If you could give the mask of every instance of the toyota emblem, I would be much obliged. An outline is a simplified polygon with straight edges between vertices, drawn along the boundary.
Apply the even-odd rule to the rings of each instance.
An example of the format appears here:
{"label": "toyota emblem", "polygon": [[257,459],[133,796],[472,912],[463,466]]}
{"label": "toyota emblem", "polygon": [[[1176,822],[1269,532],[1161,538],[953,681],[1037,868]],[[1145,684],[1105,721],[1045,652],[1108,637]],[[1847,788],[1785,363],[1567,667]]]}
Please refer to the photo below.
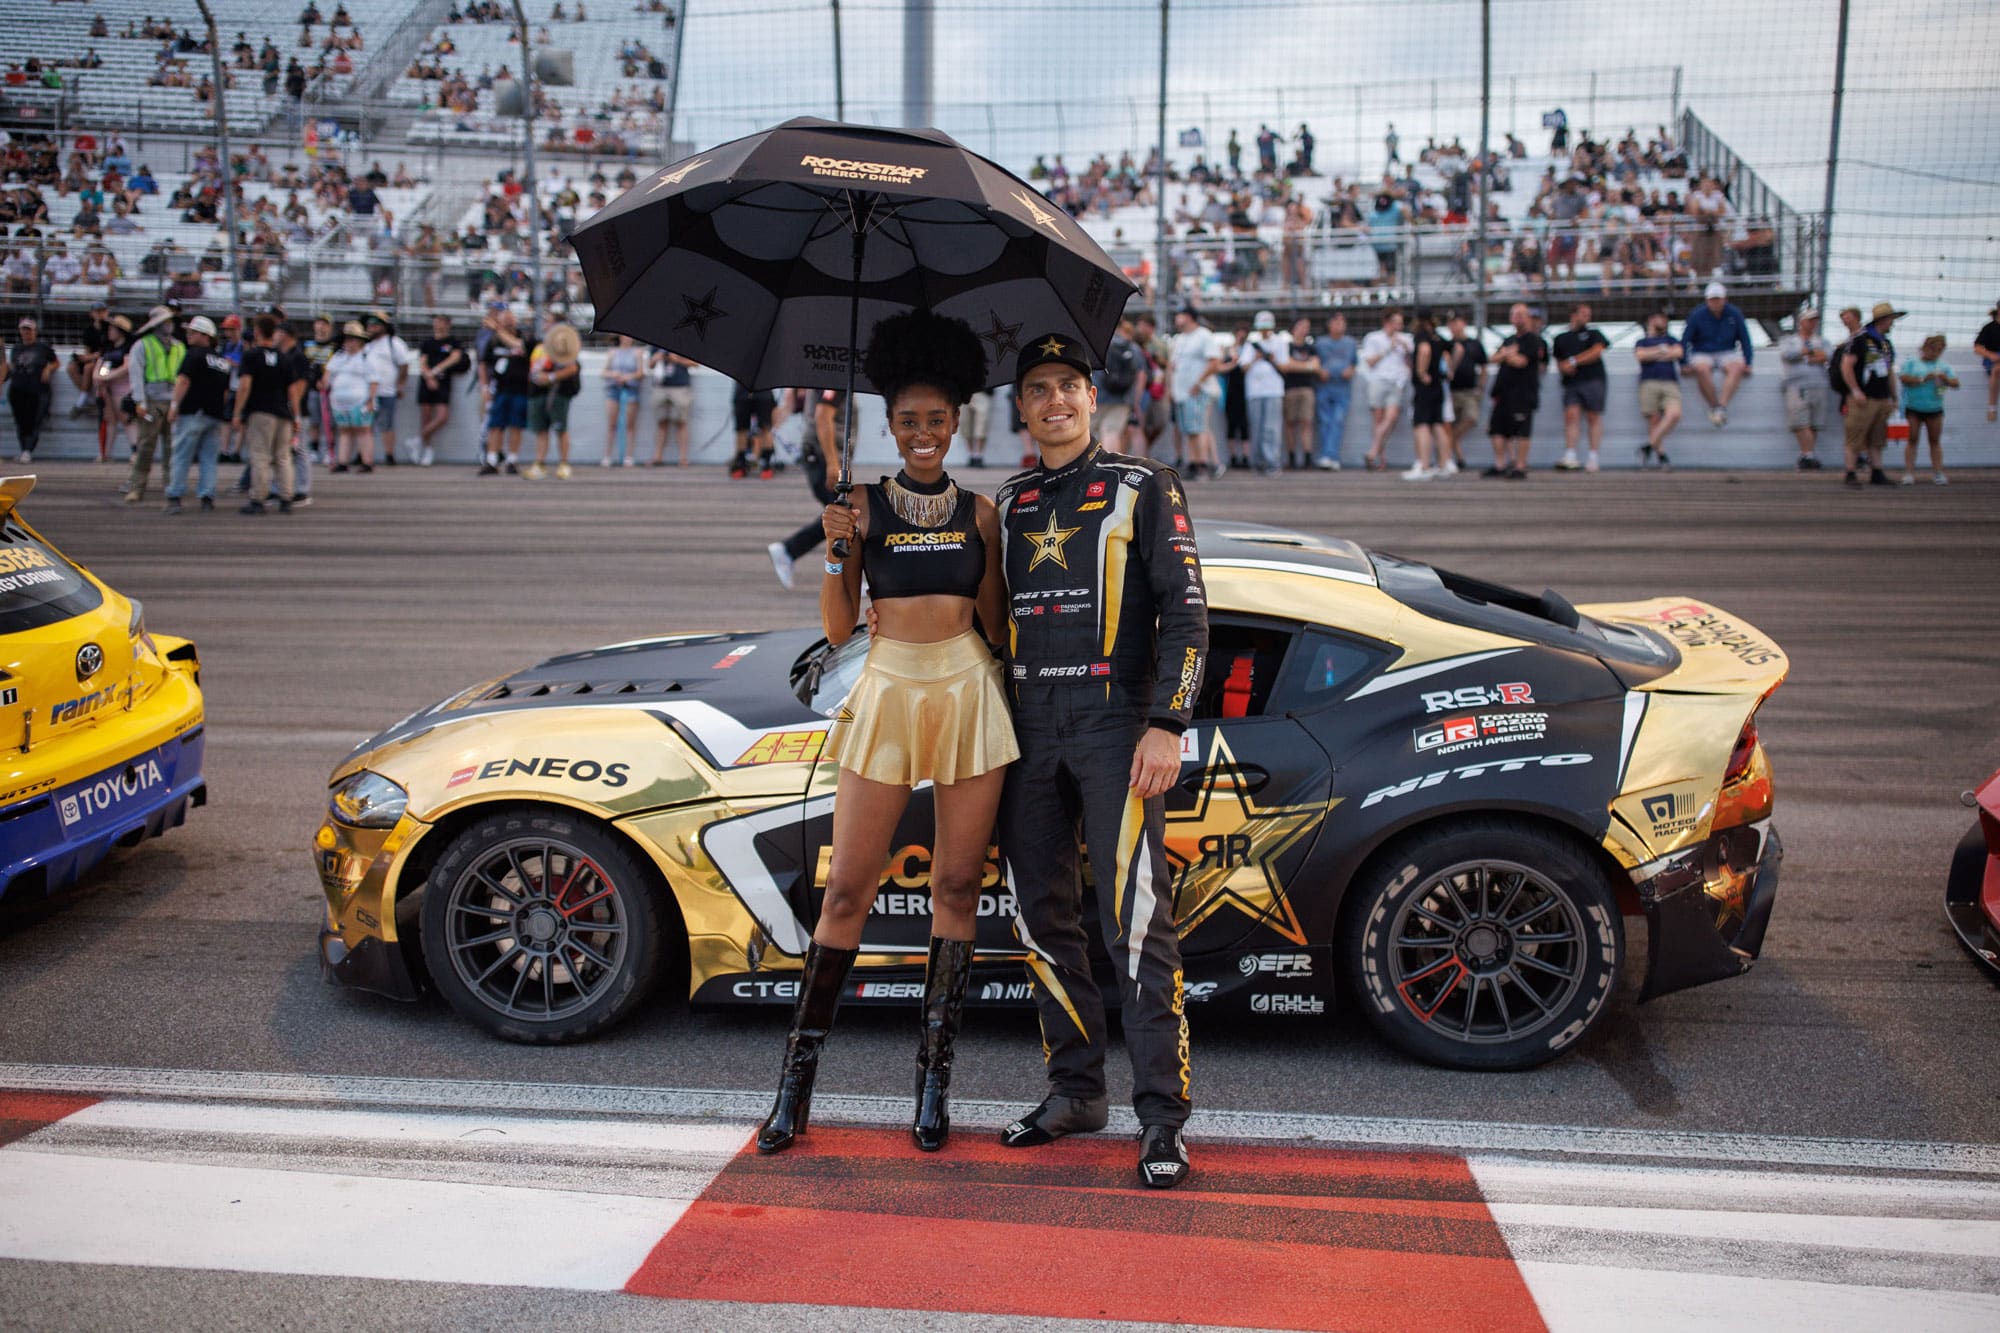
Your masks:
{"label": "toyota emblem", "polygon": [[101,670],[104,664],[104,655],[102,650],[96,643],[87,643],[78,649],[75,660],[76,677],[80,683],[87,680]]}

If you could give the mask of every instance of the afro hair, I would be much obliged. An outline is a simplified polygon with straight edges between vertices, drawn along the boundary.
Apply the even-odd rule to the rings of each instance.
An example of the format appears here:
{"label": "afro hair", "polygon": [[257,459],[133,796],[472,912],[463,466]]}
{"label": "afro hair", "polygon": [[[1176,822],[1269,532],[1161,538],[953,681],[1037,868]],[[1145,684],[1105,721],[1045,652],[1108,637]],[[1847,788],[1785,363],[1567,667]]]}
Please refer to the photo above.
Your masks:
{"label": "afro hair", "polygon": [[862,370],[885,400],[891,403],[912,384],[939,388],[955,406],[961,406],[986,386],[986,355],[980,338],[965,321],[924,310],[916,310],[884,318],[874,326],[862,362]]}

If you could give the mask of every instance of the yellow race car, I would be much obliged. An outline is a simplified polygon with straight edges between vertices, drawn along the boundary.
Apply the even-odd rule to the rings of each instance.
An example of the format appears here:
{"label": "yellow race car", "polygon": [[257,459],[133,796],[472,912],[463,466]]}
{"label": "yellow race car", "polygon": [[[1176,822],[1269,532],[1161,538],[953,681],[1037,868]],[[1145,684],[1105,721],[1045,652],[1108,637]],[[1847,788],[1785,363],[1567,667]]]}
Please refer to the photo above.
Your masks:
{"label": "yellow race car", "polygon": [[[1464,1068],[1523,1068],[1566,1051],[1603,1016],[1620,971],[1626,915],[1648,919],[1644,998],[1740,974],[1760,952],[1780,866],[1771,773],[1754,717],[1789,665],[1776,643],[1732,614],[1680,596],[1579,608],[1552,591],[1533,596],[1343,542],[1241,522],[1199,525],[1212,643],[1165,818],[1189,1004],[1206,1011],[1306,1017],[1352,1002],[1388,1040],[1423,1059]],[[366,740],[334,768],[314,858],[326,902],[320,963],[334,981],[409,999],[428,982],[468,1019],[509,1040],[562,1043],[602,1030],[665,989],[704,1004],[789,1004],[827,878],[836,770],[819,755],[827,727],[868,651],[865,632],[837,648],[803,631],[664,635],[556,657],[458,693]],[[898,830],[845,999],[863,1003],[910,1001],[920,993],[929,923],[930,791],[918,791]],[[993,849],[980,899],[974,1002],[1029,1000],[1004,858]]]}
{"label": "yellow race car", "polygon": [[204,708],[196,649],[190,641],[148,633],[141,603],[124,597],[66,558],[27,524],[18,509],[36,482],[27,476],[0,479],[0,905],[28,902],[68,887],[103,859],[114,845],[129,846],[184,823],[189,807],[206,804],[203,759]]}

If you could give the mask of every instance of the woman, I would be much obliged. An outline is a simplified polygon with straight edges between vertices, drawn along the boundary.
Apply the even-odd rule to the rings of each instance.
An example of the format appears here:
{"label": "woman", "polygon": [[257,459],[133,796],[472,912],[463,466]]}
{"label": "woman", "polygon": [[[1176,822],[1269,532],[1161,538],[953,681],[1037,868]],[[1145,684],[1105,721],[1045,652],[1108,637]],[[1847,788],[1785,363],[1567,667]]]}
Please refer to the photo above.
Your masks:
{"label": "woman", "polygon": [[607,468],[617,465],[634,466],[627,450],[636,439],[643,381],[645,377],[643,357],[632,337],[620,334],[607,357],[605,369],[607,443],[601,466]]}
{"label": "woman", "polygon": [[1416,314],[1413,326],[1413,391],[1412,428],[1415,459],[1411,467],[1402,474],[1405,480],[1427,480],[1437,475],[1439,458],[1449,446],[1445,415],[1451,366],[1446,362],[1451,346],[1437,336],[1433,316],[1426,311]]}
{"label": "woman", "polygon": [[108,319],[104,328],[105,345],[95,373],[95,388],[102,402],[98,431],[98,459],[101,464],[111,461],[111,442],[114,432],[124,434],[129,451],[136,442],[137,408],[132,398],[131,367],[129,360],[134,325],[130,317],[115,313]]}
{"label": "woman", "polygon": [[918,312],[884,319],[873,332],[862,367],[886,403],[903,470],[822,511],[825,536],[852,546],[844,560],[828,559],[819,602],[829,642],[846,642],[856,623],[865,572],[879,624],[864,668],[838,713],[822,753],[840,764],[827,890],[805,963],[775,1105],[756,1136],[760,1153],[784,1150],[806,1129],[818,1059],[879,886],[879,876],[912,787],[932,781],[936,826],[930,881],[933,921],[923,1002],[913,1140],[925,1152],[942,1148],[949,1131],[947,1096],[954,1043],[973,955],[978,893],[1006,765],[1019,757],[1000,684],[1000,669],[987,641],[1006,623],[997,511],[987,498],[958,490],[943,468],[963,403],[984,384],[985,358],[978,336],[964,322]]}
{"label": "woman", "polygon": [[323,381],[336,432],[336,454],[332,472],[348,472],[350,458],[359,458],[352,470],[364,473],[373,473],[373,418],[378,386],[374,371],[375,358],[368,356],[366,331],[361,323],[352,320],[343,327],[341,348],[328,360]]}
{"label": "woman", "polygon": [[1944,414],[1943,389],[1958,389],[1961,383],[1942,359],[1947,343],[1943,334],[1934,334],[1923,340],[1918,358],[1906,359],[1899,372],[1903,410],[1909,426],[1900,485],[1915,484],[1916,459],[1920,442],[1927,434],[1933,484],[1944,485],[1948,480],[1942,464],[1942,426]]}

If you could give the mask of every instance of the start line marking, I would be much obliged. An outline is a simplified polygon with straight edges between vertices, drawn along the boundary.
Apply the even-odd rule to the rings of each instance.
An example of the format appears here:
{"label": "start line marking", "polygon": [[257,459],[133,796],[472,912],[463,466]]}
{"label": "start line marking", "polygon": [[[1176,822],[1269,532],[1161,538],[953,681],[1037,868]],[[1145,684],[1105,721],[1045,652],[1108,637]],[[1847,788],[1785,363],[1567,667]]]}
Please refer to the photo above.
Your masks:
{"label": "start line marking", "polygon": [[[1430,1119],[1197,1110],[1188,1127],[1189,1137],[1301,1144],[1409,1148],[1468,1154],[1559,1154],[1566,1157],[1632,1158],[2000,1177],[2000,1146],[1993,1145]],[[298,1102],[560,1115],[587,1114],[755,1124],[769,1108],[770,1091],[671,1089],[550,1083],[78,1066],[0,1062],[0,1088],[101,1097],[146,1097],[228,1102]],[[816,1124],[899,1125],[908,1116],[907,1098],[820,1094],[813,1101]],[[953,1125],[969,1129],[1000,1129],[1014,1120],[1033,1094],[1026,1090],[1017,1103],[953,1099]],[[1138,1122],[1128,1108],[1114,1108],[1105,1134],[1135,1136]]]}

